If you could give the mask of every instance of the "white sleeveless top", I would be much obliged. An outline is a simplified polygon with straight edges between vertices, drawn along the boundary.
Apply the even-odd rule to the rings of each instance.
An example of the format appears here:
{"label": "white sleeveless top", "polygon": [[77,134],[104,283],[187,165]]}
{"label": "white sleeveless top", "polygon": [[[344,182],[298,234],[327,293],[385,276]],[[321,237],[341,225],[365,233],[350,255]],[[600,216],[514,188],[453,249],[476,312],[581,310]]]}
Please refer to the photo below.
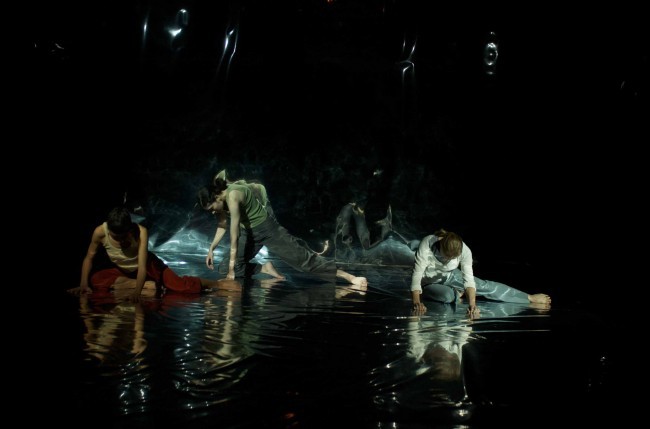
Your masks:
{"label": "white sleeveless top", "polygon": [[139,243],[131,235],[131,244],[126,248],[122,248],[118,245],[115,245],[114,242],[110,237],[106,222],[102,224],[105,235],[102,243],[110,260],[122,270],[128,272],[133,272],[137,270],[138,266],[138,253]]}

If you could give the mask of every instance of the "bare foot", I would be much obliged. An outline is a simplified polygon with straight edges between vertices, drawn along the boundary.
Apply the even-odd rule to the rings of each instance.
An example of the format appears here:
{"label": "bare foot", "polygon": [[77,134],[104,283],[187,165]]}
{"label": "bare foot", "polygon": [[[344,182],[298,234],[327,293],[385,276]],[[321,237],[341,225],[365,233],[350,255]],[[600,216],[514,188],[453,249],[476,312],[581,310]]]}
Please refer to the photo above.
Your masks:
{"label": "bare foot", "polygon": [[366,277],[357,277],[351,274],[337,268],[336,275],[338,277],[344,279],[354,286],[358,290],[367,290],[368,283]]}
{"label": "bare foot", "polygon": [[276,285],[280,284],[283,279],[273,278],[270,278],[266,279],[261,279],[259,282],[261,287],[265,289],[269,289]]}
{"label": "bare foot", "polygon": [[240,282],[235,280],[221,279],[215,282],[217,283],[213,287],[204,290],[210,298],[214,297],[227,298],[230,300],[240,298],[242,293],[243,288]]}
{"label": "bare foot", "polygon": [[539,313],[543,313],[551,308],[550,303],[531,303],[530,302],[529,307],[535,310]]}
{"label": "bare foot", "polygon": [[367,279],[364,277],[353,277],[349,282],[353,285],[352,289],[357,290],[367,290],[368,284]]}
{"label": "bare foot", "polygon": [[210,279],[200,278],[201,284],[201,292],[214,292],[220,290],[241,290],[242,286],[238,281],[224,278],[225,279]]}
{"label": "bare foot", "polygon": [[356,296],[362,296],[366,294],[366,293],[365,289],[358,289],[360,288],[356,286],[353,286],[349,287],[337,287],[335,291],[335,297],[338,299],[342,298],[350,294],[354,294]]}
{"label": "bare foot", "polygon": [[528,298],[531,303],[536,304],[543,304],[550,305],[551,301],[551,297],[545,294],[534,294],[532,295],[528,295]]}
{"label": "bare foot", "polygon": [[277,279],[284,280],[286,279],[286,277],[279,273],[272,264],[271,262],[268,262],[263,265],[261,269],[261,273],[267,274]]}
{"label": "bare foot", "polygon": [[329,240],[327,240],[324,242],[324,246],[322,251],[320,252],[315,252],[319,255],[322,255],[328,251],[329,249]]}
{"label": "bare foot", "polygon": [[[129,297],[131,297],[133,293],[133,289],[127,288],[119,288],[112,290],[116,301],[123,301],[130,302]],[[155,298],[156,294],[155,281],[154,283],[154,287],[152,288],[144,286],[139,297],[144,298]]]}
{"label": "bare foot", "polygon": [[92,293],[92,289],[88,288],[83,289],[80,287],[74,287],[76,288],[67,289],[67,292],[73,295],[77,296],[81,296]]}
{"label": "bare foot", "polygon": [[[136,284],[136,280],[124,277],[118,277],[111,287],[114,290],[119,290],[134,289]],[[156,290],[156,285],[155,281],[148,280],[144,282],[143,290]]]}
{"label": "bare foot", "polygon": [[235,280],[221,279],[216,282],[216,285],[211,288],[212,291],[217,290],[240,291],[242,288],[241,283]]}

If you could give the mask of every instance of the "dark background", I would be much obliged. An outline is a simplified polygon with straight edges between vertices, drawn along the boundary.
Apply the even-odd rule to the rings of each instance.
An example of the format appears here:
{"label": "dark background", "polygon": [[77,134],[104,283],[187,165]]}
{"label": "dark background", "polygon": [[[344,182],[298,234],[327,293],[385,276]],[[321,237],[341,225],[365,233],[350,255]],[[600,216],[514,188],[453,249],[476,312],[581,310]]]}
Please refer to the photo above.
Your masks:
{"label": "dark background", "polygon": [[[261,179],[266,184],[281,224],[310,243],[333,233],[337,212],[349,201],[365,201],[369,223],[383,217],[389,203],[393,209],[395,229],[410,238],[420,238],[440,227],[458,232],[474,251],[479,276],[507,282],[524,279],[520,289],[553,293],[554,301],[597,305],[632,262],[635,242],[645,233],[640,207],[645,198],[644,178],[648,93],[648,27],[639,11],[625,6],[569,9],[549,4],[500,8],[492,5],[443,7],[431,2],[387,0],[240,1],[225,1],[50,2],[35,5],[30,23],[33,42],[30,94],[34,124],[29,131],[40,144],[20,155],[30,171],[42,172],[47,188],[57,192],[52,209],[56,229],[67,233],[71,250],[59,289],[77,286],[80,263],[93,229],[124,196],[131,207],[141,206],[150,223],[161,217],[182,219],[194,212],[195,193],[218,169],[227,168],[231,178]],[[493,75],[485,73],[483,47],[495,32],[500,52]],[[230,30],[237,49],[224,48],[225,36]],[[183,29],[174,38],[169,31]]]}

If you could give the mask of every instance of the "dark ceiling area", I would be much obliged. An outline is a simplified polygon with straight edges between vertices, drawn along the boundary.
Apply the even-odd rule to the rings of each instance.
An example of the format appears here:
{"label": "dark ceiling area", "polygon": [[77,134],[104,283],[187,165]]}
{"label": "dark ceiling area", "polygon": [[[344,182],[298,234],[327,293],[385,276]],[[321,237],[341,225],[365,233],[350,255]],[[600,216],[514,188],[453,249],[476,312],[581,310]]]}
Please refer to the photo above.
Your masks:
{"label": "dark ceiling area", "polygon": [[647,143],[648,65],[648,27],[633,8],[573,10],[557,7],[442,6],[436,2],[374,0],[234,1],[195,1],[77,2],[51,2],[38,6],[32,21],[33,102],[36,133],[49,137],[35,164],[54,178],[65,203],[75,211],[74,219],[63,220],[79,231],[79,255],[83,254],[89,232],[111,207],[124,201],[150,214],[192,212],[197,189],[222,167],[234,178],[258,179],[266,183],[280,220],[299,236],[317,227],[329,231],[340,208],[350,200],[365,204],[368,220],[380,219],[391,204],[397,229],[415,238],[441,227],[461,232],[486,259],[515,258],[520,262],[538,264],[550,255],[570,254],[574,260],[588,261],[584,248],[601,245],[603,231],[636,226],[643,161],[638,152]]}

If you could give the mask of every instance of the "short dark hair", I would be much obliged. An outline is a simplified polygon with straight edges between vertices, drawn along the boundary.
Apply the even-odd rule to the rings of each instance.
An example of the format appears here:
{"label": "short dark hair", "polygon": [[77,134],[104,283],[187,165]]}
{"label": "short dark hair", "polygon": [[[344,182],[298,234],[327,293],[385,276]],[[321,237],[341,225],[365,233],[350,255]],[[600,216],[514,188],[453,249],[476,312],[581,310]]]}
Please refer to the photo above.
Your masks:
{"label": "short dark hair", "polygon": [[214,201],[214,195],[211,191],[210,187],[203,187],[198,191],[197,195],[197,199],[198,205],[202,208],[207,210],[208,206]]}
{"label": "short dark hair", "polygon": [[107,219],[107,226],[109,231],[115,234],[125,234],[129,232],[133,229],[134,224],[131,218],[131,216],[127,208],[120,206],[112,209],[109,213]]}

